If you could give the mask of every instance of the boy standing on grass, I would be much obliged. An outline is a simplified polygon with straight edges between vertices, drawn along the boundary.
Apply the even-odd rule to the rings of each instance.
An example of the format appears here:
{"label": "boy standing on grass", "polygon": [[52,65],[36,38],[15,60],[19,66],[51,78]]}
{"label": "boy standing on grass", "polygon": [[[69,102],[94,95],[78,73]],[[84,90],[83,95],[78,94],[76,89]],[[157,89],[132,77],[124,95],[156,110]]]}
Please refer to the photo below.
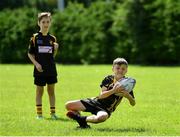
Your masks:
{"label": "boy standing on grass", "polygon": [[[114,111],[121,101],[123,97],[127,98],[132,106],[136,105],[135,104],[135,101],[133,92],[132,90],[129,94],[128,91],[124,90],[122,86],[119,85],[115,86],[114,85],[117,81],[124,77],[125,77],[126,71],[127,73],[128,64],[126,60],[122,58],[117,58],[113,61],[113,65],[112,69],[114,74],[113,75],[109,75],[105,77],[100,85],[101,88],[101,92],[99,96],[94,98],[89,98],[80,100],[68,101],[65,106],[68,111],[67,114],[68,117],[78,122],[80,128],[88,128],[91,126],[87,125],[87,122],[94,123],[98,123],[103,122],[108,119],[113,111]],[[90,112],[95,115],[87,116],[81,116],[79,112],[81,111]],[[121,94],[121,96],[117,95],[115,94]]]}
{"label": "boy standing on grass", "polygon": [[56,114],[55,113],[55,92],[54,94],[55,87],[55,83],[57,83],[57,74],[55,62],[54,58],[56,54],[58,49],[58,45],[56,42],[56,37],[50,34],[49,35],[49,30],[51,22],[51,13],[47,12],[43,12],[38,14],[38,26],[40,27],[40,31],[37,33],[33,34],[30,41],[28,52],[28,56],[31,61],[34,65],[34,75],[33,73],[34,79],[34,83],[36,86],[36,101],[37,119],[43,119],[42,110],[42,98],[44,90],[44,85],[45,87],[47,83],[47,91],[49,96],[50,110],[50,114],[52,119],[56,120],[57,118]]}

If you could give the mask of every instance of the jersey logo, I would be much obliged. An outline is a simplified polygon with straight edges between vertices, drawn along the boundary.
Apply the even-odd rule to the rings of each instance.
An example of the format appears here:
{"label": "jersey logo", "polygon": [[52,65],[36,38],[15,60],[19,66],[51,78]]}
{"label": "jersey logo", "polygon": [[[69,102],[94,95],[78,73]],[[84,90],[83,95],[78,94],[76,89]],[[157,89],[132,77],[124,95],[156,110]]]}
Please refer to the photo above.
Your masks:
{"label": "jersey logo", "polygon": [[37,40],[37,44],[43,44],[43,40]]}
{"label": "jersey logo", "polygon": [[41,53],[52,53],[52,47],[48,46],[38,46],[38,52]]}

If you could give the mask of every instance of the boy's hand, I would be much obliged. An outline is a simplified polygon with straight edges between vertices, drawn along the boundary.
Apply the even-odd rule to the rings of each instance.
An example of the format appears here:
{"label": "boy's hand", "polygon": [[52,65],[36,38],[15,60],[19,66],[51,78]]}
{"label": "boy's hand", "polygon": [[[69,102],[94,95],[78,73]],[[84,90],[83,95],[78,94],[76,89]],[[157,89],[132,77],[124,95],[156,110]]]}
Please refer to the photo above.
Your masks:
{"label": "boy's hand", "polygon": [[38,63],[35,64],[36,69],[40,72],[43,72],[42,66]]}
{"label": "boy's hand", "polygon": [[126,98],[130,97],[129,96],[129,95],[128,91],[124,90],[123,90],[119,92],[123,94],[121,95]]}
{"label": "boy's hand", "polygon": [[59,44],[55,42],[53,43],[54,47],[54,50],[57,50],[59,46]]}
{"label": "boy's hand", "polygon": [[114,89],[114,93],[122,93],[120,92],[124,90],[124,87],[119,84],[117,84],[112,88]]}
{"label": "boy's hand", "polygon": [[127,98],[132,106],[133,106],[137,103],[135,103],[135,99],[130,95],[128,91],[124,90],[122,91],[121,92],[123,97]]}

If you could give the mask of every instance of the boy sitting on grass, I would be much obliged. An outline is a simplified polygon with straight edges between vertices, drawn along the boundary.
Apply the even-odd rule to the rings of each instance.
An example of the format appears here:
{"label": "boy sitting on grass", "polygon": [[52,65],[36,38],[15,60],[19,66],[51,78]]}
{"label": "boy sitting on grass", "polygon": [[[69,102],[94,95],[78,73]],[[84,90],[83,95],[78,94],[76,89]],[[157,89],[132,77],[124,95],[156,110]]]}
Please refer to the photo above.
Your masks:
{"label": "boy sitting on grass", "polygon": [[[120,103],[123,97],[127,98],[128,99],[130,104],[133,106],[135,105],[135,100],[134,95],[132,90],[129,94],[122,86],[116,84],[116,86],[114,86],[117,81],[125,77],[126,72],[127,74],[128,62],[123,58],[117,58],[113,61],[113,65],[112,69],[114,74],[106,76],[100,85],[101,89],[101,91],[100,95],[94,98],[89,98],[80,100],[68,101],[65,106],[68,111],[66,115],[70,118],[78,122],[80,128],[87,128],[91,127],[87,124],[87,122],[92,123],[98,123],[106,121],[110,116],[113,111],[115,111],[116,108]],[[79,112],[81,111],[88,112],[90,112],[94,115],[88,116],[81,116]],[[118,95],[120,92],[121,96]]]}

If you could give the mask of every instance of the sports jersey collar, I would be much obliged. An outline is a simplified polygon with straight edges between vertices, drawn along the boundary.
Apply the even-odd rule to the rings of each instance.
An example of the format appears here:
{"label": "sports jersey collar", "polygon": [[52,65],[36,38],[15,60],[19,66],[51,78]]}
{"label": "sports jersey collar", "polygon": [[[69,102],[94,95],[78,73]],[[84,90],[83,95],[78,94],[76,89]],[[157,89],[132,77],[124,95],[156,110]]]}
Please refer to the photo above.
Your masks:
{"label": "sports jersey collar", "polygon": [[[115,78],[114,74],[113,76],[113,83],[116,83],[117,81]],[[121,77],[124,78],[125,78],[125,76]]]}
{"label": "sports jersey collar", "polygon": [[47,34],[48,35],[43,35],[42,32],[39,31],[38,33],[42,36],[48,36],[49,35],[49,31]]}

